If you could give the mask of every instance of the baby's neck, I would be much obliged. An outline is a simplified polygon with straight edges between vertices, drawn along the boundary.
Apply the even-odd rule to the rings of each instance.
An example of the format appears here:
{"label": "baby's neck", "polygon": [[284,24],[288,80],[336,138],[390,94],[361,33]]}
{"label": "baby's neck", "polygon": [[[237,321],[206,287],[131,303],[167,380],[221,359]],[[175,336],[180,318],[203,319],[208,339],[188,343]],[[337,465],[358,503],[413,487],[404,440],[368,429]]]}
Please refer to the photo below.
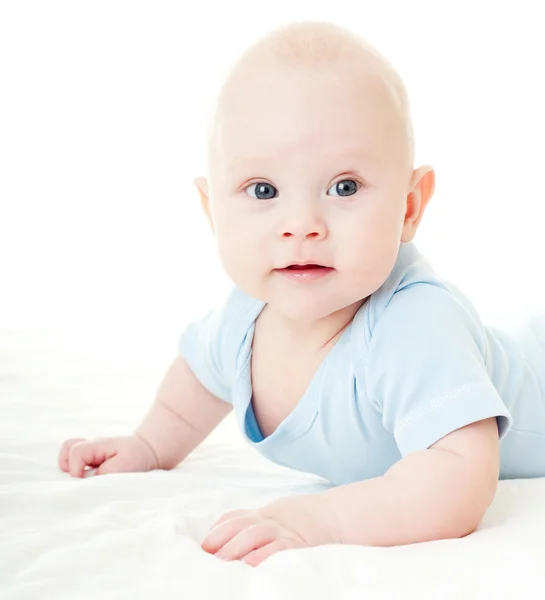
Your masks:
{"label": "baby's neck", "polygon": [[270,305],[266,305],[266,317],[270,324],[274,324],[273,330],[281,338],[295,347],[320,350],[336,342],[342,333],[351,322],[355,314],[366,300],[361,300],[315,322],[303,322],[294,320],[287,317]]}

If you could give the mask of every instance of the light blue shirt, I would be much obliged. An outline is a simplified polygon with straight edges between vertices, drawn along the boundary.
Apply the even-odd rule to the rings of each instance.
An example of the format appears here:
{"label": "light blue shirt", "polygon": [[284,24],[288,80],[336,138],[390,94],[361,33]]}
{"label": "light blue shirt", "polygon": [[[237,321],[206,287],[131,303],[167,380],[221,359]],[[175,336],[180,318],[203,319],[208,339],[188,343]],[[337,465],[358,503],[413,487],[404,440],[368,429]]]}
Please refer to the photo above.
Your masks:
{"label": "light blue shirt", "polygon": [[285,466],[319,475],[337,485],[378,476],[407,454],[427,448],[452,431],[488,417],[497,417],[501,452],[501,478],[545,476],[545,352],[536,345],[530,348],[498,329],[484,326],[471,302],[453,285],[440,279],[413,243],[401,244],[395,266],[384,284],[364,303],[319,366],[298,404],[271,435],[264,438],[253,414],[250,363],[255,320],[266,304],[234,286],[224,304],[189,324],[180,338],[178,349],[204,387],[220,399],[233,404],[235,417],[245,439],[267,458]]}

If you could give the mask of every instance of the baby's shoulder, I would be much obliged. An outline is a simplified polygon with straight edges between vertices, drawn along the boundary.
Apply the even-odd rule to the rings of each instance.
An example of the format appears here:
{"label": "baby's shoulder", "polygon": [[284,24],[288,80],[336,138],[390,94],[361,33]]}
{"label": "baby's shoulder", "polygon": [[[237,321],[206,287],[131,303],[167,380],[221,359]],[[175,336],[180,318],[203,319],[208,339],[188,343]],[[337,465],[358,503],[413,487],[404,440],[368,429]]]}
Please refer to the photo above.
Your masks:
{"label": "baby's shoulder", "polygon": [[233,287],[216,306],[188,323],[181,334],[178,345],[179,351],[188,363],[203,385],[217,396],[227,400],[230,396],[233,383],[238,368],[241,351],[247,347],[248,336],[246,335],[263,306],[261,301],[248,295],[238,288]]}
{"label": "baby's shoulder", "polygon": [[438,275],[428,259],[411,244],[401,246],[394,268],[382,286],[370,297],[364,317],[359,318],[359,328],[364,329],[363,334],[368,343],[376,332],[392,330],[392,335],[412,335],[420,337],[428,333],[441,335],[447,329],[451,331],[457,325],[468,327],[476,334],[480,336],[483,326],[477,310],[467,296],[454,284]]}
{"label": "baby's shoulder", "polygon": [[221,333],[221,337],[226,338],[233,338],[238,341],[244,338],[262,310],[265,304],[263,301],[251,296],[237,286],[232,286],[222,301],[208,314],[207,325],[212,329]]}

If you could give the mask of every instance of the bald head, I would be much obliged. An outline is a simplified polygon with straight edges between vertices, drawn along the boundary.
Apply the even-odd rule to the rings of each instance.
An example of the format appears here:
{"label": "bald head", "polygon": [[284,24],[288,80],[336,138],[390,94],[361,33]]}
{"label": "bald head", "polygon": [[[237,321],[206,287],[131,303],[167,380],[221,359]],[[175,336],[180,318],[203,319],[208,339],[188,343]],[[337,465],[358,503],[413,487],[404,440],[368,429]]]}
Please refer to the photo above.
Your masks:
{"label": "bald head", "polygon": [[358,91],[362,105],[368,106],[371,97],[387,116],[388,126],[392,131],[397,149],[403,152],[407,168],[412,169],[414,158],[414,147],[412,126],[406,89],[400,77],[388,61],[368,42],[351,30],[328,22],[304,21],[294,23],[275,29],[251,45],[237,59],[228,74],[219,92],[208,128],[207,159],[207,169],[209,173],[216,159],[221,155],[222,137],[227,135],[224,126],[241,104],[242,97],[246,102],[258,84],[273,86],[270,79],[264,83],[263,73],[312,74],[322,72],[339,72],[350,77],[346,87]]}

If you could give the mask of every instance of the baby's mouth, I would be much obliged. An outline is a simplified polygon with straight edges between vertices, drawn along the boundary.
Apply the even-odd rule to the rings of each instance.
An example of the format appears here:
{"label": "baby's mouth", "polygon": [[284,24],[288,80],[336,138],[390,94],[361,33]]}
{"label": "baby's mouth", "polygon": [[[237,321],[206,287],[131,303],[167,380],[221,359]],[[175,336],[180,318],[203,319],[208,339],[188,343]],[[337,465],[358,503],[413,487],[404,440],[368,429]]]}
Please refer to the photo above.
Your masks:
{"label": "baby's mouth", "polygon": [[310,282],[320,280],[326,277],[335,270],[333,268],[314,263],[310,263],[306,264],[292,264],[283,268],[277,269],[278,272],[293,281],[305,282],[306,281]]}
{"label": "baby's mouth", "polygon": [[294,265],[290,265],[285,268],[292,270],[304,270],[319,269],[323,269],[328,268],[322,265],[314,264],[301,265],[295,264]]}

